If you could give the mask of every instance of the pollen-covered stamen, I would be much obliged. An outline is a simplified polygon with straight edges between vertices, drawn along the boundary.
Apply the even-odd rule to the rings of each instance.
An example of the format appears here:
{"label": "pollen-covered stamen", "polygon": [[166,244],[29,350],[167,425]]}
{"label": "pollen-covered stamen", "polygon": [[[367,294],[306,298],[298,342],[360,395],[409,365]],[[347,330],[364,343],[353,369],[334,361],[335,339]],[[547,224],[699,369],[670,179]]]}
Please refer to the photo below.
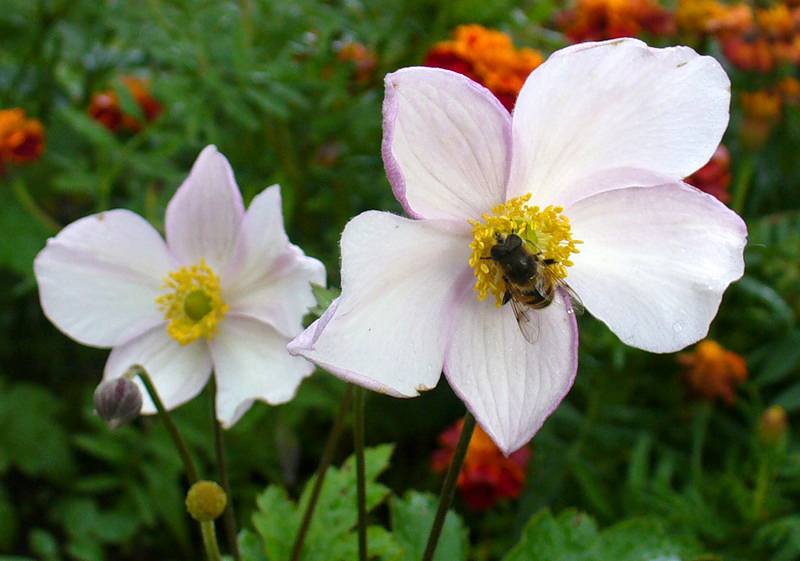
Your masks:
{"label": "pollen-covered stamen", "polygon": [[155,299],[159,309],[165,313],[168,334],[181,344],[187,344],[203,336],[207,339],[211,339],[217,331],[218,323],[223,320],[228,307],[222,300],[219,278],[201,259],[198,264],[182,268],[176,271],[169,273],[162,288],[167,293]]}
{"label": "pollen-covered stamen", "polygon": [[563,208],[551,206],[541,209],[537,206],[529,207],[530,193],[520,197],[516,197],[492,209],[493,215],[486,213],[482,215],[482,222],[470,220],[474,237],[470,247],[472,251],[469,262],[477,279],[474,287],[478,294],[478,301],[483,300],[489,292],[494,294],[498,308],[502,305],[503,297],[506,291],[502,270],[490,257],[491,248],[497,243],[497,233],[504,237],[512,233],[517,234],[528,244],[528,248],[531,252],[540,256],[542,261],[548,260],[551,274],[563,279],[567,276],[567,268],[573,264],[569,257],[574,253],[580,253],[576,247],[581,241],[572,239],[569,219],[563,214]]}

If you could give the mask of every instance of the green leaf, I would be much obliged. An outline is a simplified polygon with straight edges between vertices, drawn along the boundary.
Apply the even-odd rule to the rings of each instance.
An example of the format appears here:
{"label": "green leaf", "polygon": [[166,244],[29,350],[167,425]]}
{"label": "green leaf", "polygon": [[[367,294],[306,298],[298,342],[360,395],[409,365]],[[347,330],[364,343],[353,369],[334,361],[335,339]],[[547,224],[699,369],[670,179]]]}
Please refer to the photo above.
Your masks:
{"label": "green leaf", "polygon": [[[0,237],[0,267],[8,267],[21,274],[28,276],[32,274],[32,266],[34,257],[44,247],[47,237],[52,233],[39,222],[31,213],[29,209],[24,207],[16,197],[12,196],[12,190],[6,186],[0,190],[0,231],[7,234]],[[13,188],[26,194],[22,180],[18,179]]]}
{"label": "green leaf", "polygon": [[568,510],[560,513],[558,517],[553,517],[547,509],[533,516],[529,521],[517,545],[504,557],[504,561],[570,561],[584,559],[580,554],[588,549],[591,543],[597,539],[597,526],[591,518],[574,510]]}
{"label": "green leaf", "polygon": [[[357,523],[356,500],[356,474],[354,457],[350,457],[341,468],[332,467],[328,470],[305,541],[301,557],[302,561],[349,561],[357,556],[357,543],[354,529]],[[267,558],[276,560],[289,558],[305,507],[310,497],[314,482],[314,477],[306,485],[298,505],[290,499],[284,489],[274,486],[268,487],[257,499],[257,511],[252,518],[254,528],[262,540],[263,550]],[[366,505],[369,512],[385,500],[389,492],[386,487],[376,482],[377,477],[386,469],[393,449],[392,445],[382,445],[365,450],[366,492]],[[370,555],[394,555],[397,551],[392,539],[379,528],[368,528],[368,535],[375,535],[375,543],[370,545]]]}
{"label": "green leaf", "polygon": [[17,515],[15,511],[14,506],[7,495],[4,488],[0,487],[0,550],[7,551],[11,550],[16,537],[18,526]]}
{"label": "green leaf", "polygon": [[315,316],[319,317],[324,314],[335,298],[337,298],[340,294],[340,289],[332,288],[327,288],[312,283],[312,291],[317,301],[317,305],[309,309],[309,313]]}
{"label": "green leaf", "polygon": [[[402,548],[402,554],[398,559],[402,561],[415,561],[420,559],[424,552],[439,500],[434,495],[412,491],[405,494],[403,498],[392,498],[391,503],[391,513],[392,525],[395,537]],[[468,537],[468,530],[455,512],[448,511],[434,557],[434,561],[459,561],[467,558],[469,544]]]}
{"label": "green leaf", "polygon": [[698,547],[692,541],[668,533],[658,519],[638,518],[622,522],[601,531],[590,517],[570,508],[554,517],[547,509],[539,512],[530,519],[517,545],[504,557],[503,561],[644,561],[664,560],[689,561],[701,553]]}
{"label": "green leaf", "polygon": [[10,387],[0,385],[0,425],[3,429],[0,433],[0,448],[6,456],[5,461],[9,461],[24,473],[31,476],[44,475],[55,478],[68,478],[74,469],[73,459],[68,444],[67,433],[55,415],[61,410],[61,404],[57,398],[46,390],[32,384],[21,383]]}
{"label": "green leaf", "polygon": [[60,107],[59,114],[77,133],[103,152],[110,148],[119,149],[119,142],[115,136],[102,125],[92,119],[83,112],[68,106]]}

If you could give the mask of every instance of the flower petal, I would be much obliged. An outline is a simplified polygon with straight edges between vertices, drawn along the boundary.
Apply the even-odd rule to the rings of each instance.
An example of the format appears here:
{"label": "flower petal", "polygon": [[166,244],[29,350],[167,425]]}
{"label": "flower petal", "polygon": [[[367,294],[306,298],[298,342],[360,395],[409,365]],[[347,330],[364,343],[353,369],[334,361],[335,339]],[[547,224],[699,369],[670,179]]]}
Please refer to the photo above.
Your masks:
{"label": "flower petal", "polygon": [[[146,369],[167,409],[172,409],[190,400],[200,392],[208,380],[212,369],[211,357],[205,339],[200,339],[186,345],[181,345],[167,334],[165,326],[161,325],[150,330],[130,341],[113,349],[107,361],[104,372],[104,380],[120,377],[132,364],[140,364]],[[143,393],[143,413],[150,414],[157,412],[141,381],[136,381]]]}
{"label": "flower petal", "polygon": [[383,155],[386,172],[396,197],[409,215],[415,217],[476,219],[504,200],[510,145],[510,118],[508,113],[490,92],[466,77],[447,70],[428,68],[406,68],[385,76]]}
{"label": "flower petal", "polygon": [[529,441],[571,388],[577,369],[578,332],[574,314],[567,313],[559,295],[555,303],[541,310],[529,310],[539,323],[537,340],[532,345],[524,339],[510,306],[497,309],[492,298],[479,302],[475,299],[474,290],[464,296],[449,342],[444,369],[449,383],[500,449],[507,455],[516,450]]}
{"label": "flower petal", "polygon": [[724,289],[743,274],[743,251],[747,234],[744,221],[715,198],[684,184],[673,184],[643,189],[632,188],[601,193],[579,202],[567,209],[574,237],[583,240],[579,254],[574,256],[567,280],[591,313],[603,321],[627,344],[653,352],[669,352],[676,351],[704,337],[717,311]]}
{"label": "flower petal", "polygon": [[232,426],[249,408],[256,398],[272,404],[279,404],[292,400],[301,381],[313,372],[315,366],[304,359],[290,355],[285,349],[289,339],[271,326],[255,319],[235,314],[229,314],[219,332],[209,344],[213,358],[217,385],[217,416],[226,428]]}
{"label": "flower petal", "polygon": [[230,307],[231,312],[245,314],[269,323],[288,337],[293,337],[302,330],[302,318],[315,302],[310,283],[325,285],[325,267],[320,261],[304,255],[302,250],[289,242],[284,230],[279,186],[272,186],[254,198],[244,218],[234,254],[222,279],[225,301]]}
{"label": "flower petal", "polygon": [[[707,162],[719,144],[729,119],[730,81],[718,62],[711,57],[699,55],[687,47],[654,49],[635,39],[620,39],[606,42],[581,44],[558,51],[530,75],[520,93],[513,116],[513,152],[508,197],[530,192],[538,205],[557,204],[564,206],[597,192],[634,185],[634,182],[616,183],[621,172],[661,177],[646,186],[682,179],[698,169]],[[606,181],[585,181],[595,174]]]}
{"label": "flower petal", "polygon": [[158,311],[155,300],[159,295],[164,275],[174,266],[164,242],[154,228],[141,217],[127,210],[113,210],[83,218],[67,226],[55,237],[50,239],[34,261],[34,271],[37,279],[42,309],[50,321],[65,333],[80,343],[93,346],[108,347],[122,343],[158,324],[163,323],[163,314]]}
{"label": "flower petal", "polygon": [[244,212],[243,201],[229,164],[213,145],[205,148],[197,158],[188,177],[176,192],[167,207],[165,224],[168,247],[183,264],[193,264],[202,259],[217,273],[223,270],[228,258],[232,254]]}
{"label": "flower petal", "polygon": [[306,357],[339,377],[377,391],[397,396],[413,396],[434,386],[439,379],[445,350],[448,323],[452,317],[455,288],[474,281],[468,265],[469,250],[467,234],[463,231],[447,231],[452,222],[430,220],[416,221],[373,210],[362,214],[348,222],[342,237],[342,295],[323,317],[290,343],[288,352]]}

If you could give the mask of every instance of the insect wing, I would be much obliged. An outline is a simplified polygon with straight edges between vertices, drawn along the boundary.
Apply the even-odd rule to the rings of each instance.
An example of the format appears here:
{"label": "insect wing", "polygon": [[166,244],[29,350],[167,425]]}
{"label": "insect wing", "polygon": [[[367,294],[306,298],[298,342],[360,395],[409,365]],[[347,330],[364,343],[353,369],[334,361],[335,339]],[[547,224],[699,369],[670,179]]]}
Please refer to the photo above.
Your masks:
{"label": "insect wing", "polygon": [[525,340],[532,344],[538,340],[539,336],[539,315],[535,313],[529,308],[513,297],[510,301],[512,309],[514,313],[516,321]]}
{"label": "insect wing", "polygon": [[580,298],[566,282],[560,281],[558,284],[558,288],[563,301],[564,306],[567,310],[568,313],[572,313],[576,315],[583,315],[585,308]]}

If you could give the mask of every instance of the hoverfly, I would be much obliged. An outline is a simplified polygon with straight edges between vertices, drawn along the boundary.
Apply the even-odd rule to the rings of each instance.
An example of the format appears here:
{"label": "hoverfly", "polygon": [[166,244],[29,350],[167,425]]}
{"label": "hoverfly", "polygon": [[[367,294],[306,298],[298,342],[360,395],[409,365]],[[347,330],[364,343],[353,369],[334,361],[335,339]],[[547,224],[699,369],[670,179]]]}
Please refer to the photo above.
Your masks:
{"label": "hoverfly", "polygon": [[489,259],[493,260],[502,269],[506,290],[503,299],[503,304],[510,302],[517,322],[524,337],[530,343],[537,342],[539,333],[539,316],[529,311],[545,308],[555,301],[556,294],[560,293],[568,313],[583,314],[584,307],[579,297],[564,280],[557,276],[550,267],[556,263],[553,259],[546,259],[539,253],[535,253],[528,247],[528,243],[514,232],[505,236],[496,232],[496,243],[491,247]]}

